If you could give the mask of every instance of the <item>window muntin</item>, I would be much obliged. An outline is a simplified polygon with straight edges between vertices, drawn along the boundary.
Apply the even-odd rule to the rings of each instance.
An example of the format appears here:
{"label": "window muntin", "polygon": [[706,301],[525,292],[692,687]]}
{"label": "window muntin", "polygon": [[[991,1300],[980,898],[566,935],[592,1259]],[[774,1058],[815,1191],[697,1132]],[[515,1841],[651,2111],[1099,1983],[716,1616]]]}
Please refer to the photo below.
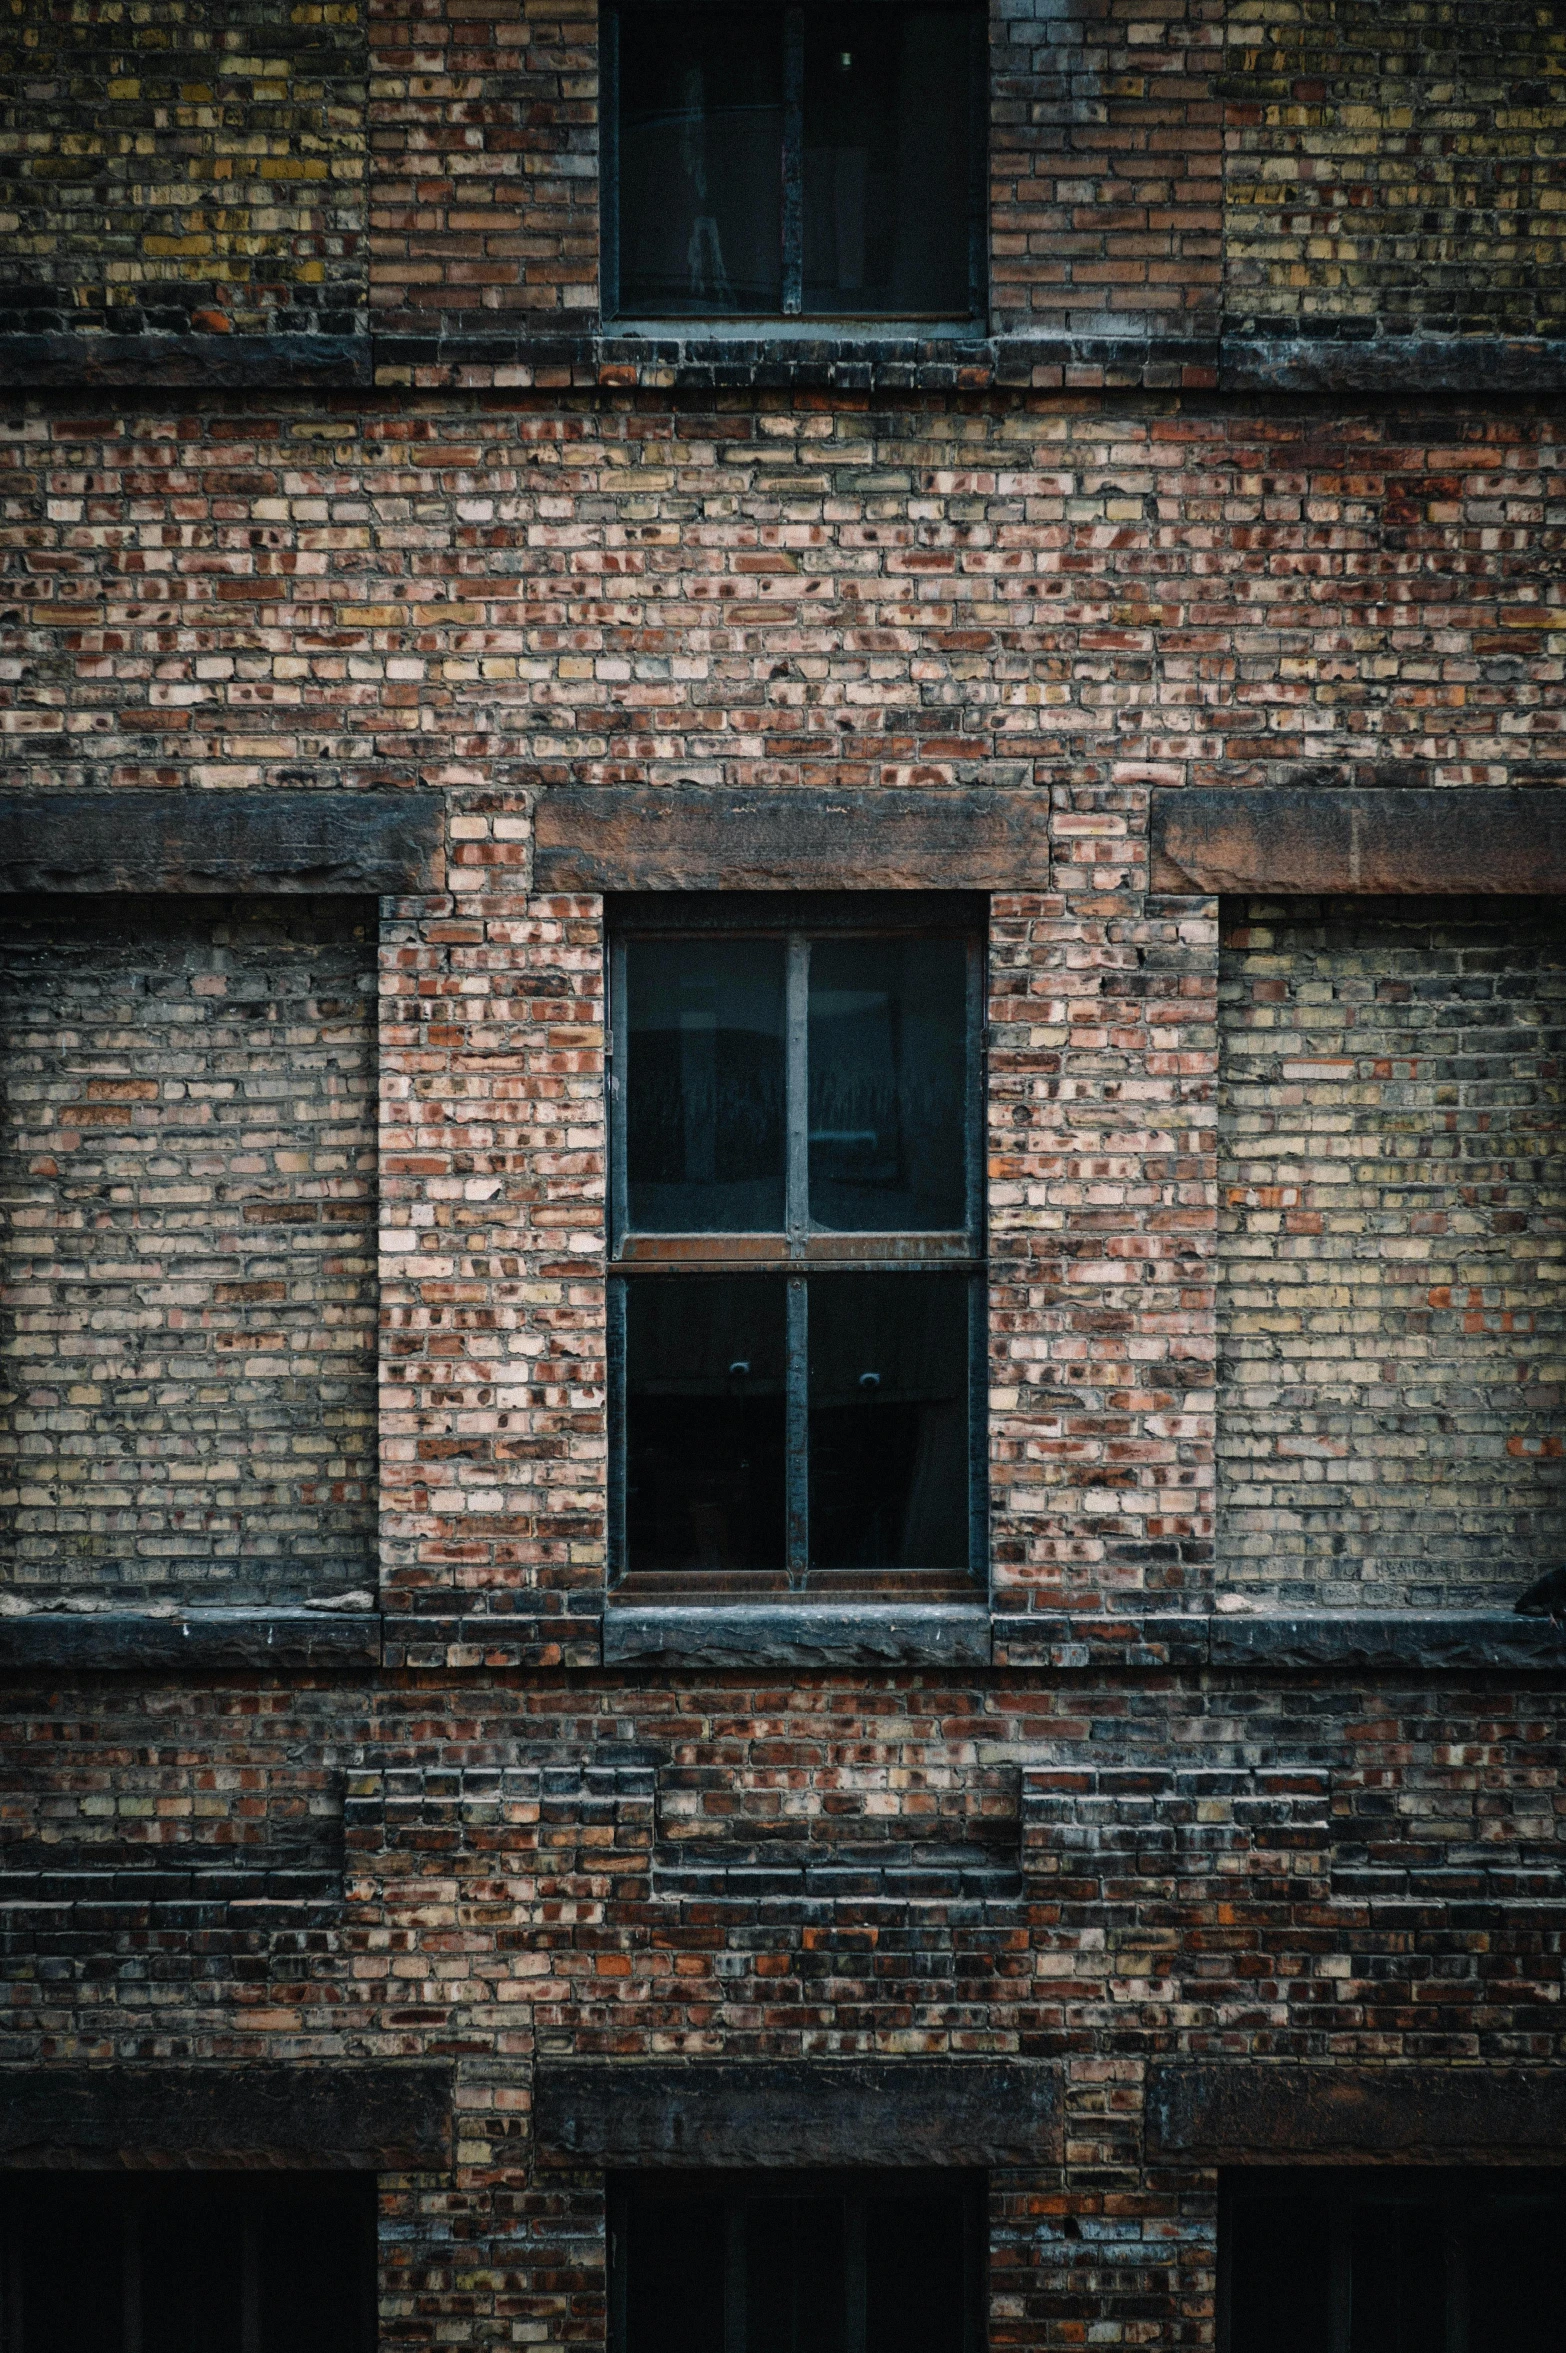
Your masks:
{"label": "window muntin", "polygon": [[11,2353],[186,2353],[196,2344],[206,2353],[374,2353],[376,2330],[376,2223],[374,2179],[350,2175],[97,2175],[62,2172],[7,2175],[0,2197],[0,2346]]}
{"label": "window muntin", "polygon": [[845,9],[814,0],[809,5],[750,9],[630,0],[606,13],[605,311],[631,317],[852,317],[977,319],[982,303],[984,13],[964,0],[934,6],[887,0]]}
{"label": "window muntin", "polygon": [[1219,2353],[1515,2353],[1556,2343],[1566,2302],[1566,2170],[1496,2169],[1486,2172],[1420,2168],[1288,2171],[1265,2168],[1225,2178],[1220,2241]]}
{"label": "window muntin", "polygon": [[706,1590],[877,1589],[890,1578],[932,1595],[968,1590],[984,1559],[984,1460],[978,1437],[985,1357],[980,1041],[983,988],[982,903],[956,896],[889,900],[847,895],[801,901],[750,898],[611,901],[611,1562],[615,1585],[667,1594],[682,1576]]}
{"label": "window muntin", "polygon": [[981,2175],[913,2171],[856,2175],[797,2173],[629,2175],[610,2180],[610,2353],[947,2353],[977,2353],[983,2339],[984,2182]]}

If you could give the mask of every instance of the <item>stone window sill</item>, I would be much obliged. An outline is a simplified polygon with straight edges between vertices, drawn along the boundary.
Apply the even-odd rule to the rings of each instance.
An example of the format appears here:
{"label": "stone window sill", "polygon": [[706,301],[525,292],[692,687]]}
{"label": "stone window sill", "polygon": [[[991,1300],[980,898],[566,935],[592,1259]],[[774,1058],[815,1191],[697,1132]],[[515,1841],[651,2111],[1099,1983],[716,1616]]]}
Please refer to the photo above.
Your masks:
{"label": "stone window sill", "polygon": [[858,1603],[785,1602],[718,1605],[610,1606],[604,1619],[603,1658],[606,1666],[795,1664],[807,1666],[988,1665],[991,1655],[991,1620],[983,1605],[896,1602],[892,1600]]}
{"label": "stone window sill", "polygon": [[62,1668],[95,1671],[150,1669],[286,1668],[379,1666],[382,1646],[382,1619],[376,1610],[336,1611],[295,1606],[268,1610],[252,1608],[194,1608],[182,1611],[89,1611],[78,1614],[41,1610],[26,1615],[0,1616],[0,1671]]}

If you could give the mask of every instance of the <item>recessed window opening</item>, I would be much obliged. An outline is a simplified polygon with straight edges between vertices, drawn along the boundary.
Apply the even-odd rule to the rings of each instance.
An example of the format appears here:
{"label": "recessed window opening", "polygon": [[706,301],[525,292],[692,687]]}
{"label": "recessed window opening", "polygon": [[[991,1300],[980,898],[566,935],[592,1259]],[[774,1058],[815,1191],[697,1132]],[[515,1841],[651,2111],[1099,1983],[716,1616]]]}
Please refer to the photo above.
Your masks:
{"label": "recessed window opening", "polygon": [[376,2334],[376,2203],[374,2178],[366,2175],[146,2173],[108,2176],[61,2171],[7,2176],[0,2188],[0,2345],[5,2353],[374,2353]]}
{"label": "recessed window opening", "polygon": [[1499,2168],[1483,2172],[1441,2169],[1257,2170],[1226,2176],[1222,2201],[1218,2353],[1542,2353],[1560,2342],[1566,2299],[1566,2171]]}
{"label": "recessed window opening", "polygon": [[983,2341],[985,2180],[977,2174],[912,2171],[842,2175],[809,2173],[650,2174],[610,2177],[610,2353],[977,2353]]}
{"label": "recessed window opening", "polygon": [[866,317],[973,320],[982,306],[985,17],[976,7],[869,0],[869,5],[750,8],[628,0],[605,15],[606,110],[605,309],[629,318]]}
{"label": "recessed window opening", "polygon": [[984,1561],[981,1397],[985,1348],[980,1069],[984,936],[972,901],[882,902],[845,897],[837,902],[618,903],[612,910],[611,1368],[615,1426],[611,1550],[621,1588],[848,1589],[912,1583],[927,1594],[967,1592]]}

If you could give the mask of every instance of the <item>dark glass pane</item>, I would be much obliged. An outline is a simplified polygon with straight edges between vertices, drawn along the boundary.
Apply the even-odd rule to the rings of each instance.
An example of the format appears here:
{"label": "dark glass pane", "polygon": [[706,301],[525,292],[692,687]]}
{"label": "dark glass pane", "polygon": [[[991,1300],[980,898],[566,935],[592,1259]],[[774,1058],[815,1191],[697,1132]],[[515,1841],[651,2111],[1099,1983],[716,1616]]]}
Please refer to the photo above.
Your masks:
{"label": "dark glass pane", "polygon": [[805,21],[804,186],[804,294],[806,310],[820,313],[970,314],[970,34],[967,14],[952,9],[834,8],[808,10]]}
{"label": "dark glass pane", "polygon": [[142,2222],[142,2353],[241,2353],[242,2228],[238,2209],[231,2204],[203,2201],[173,2194],[160,2197],[147,2211]]}
{"label": "dark glass pane", "polygon": [[24,2207],[15,2236],[22,2341],[27,2353],[118,2353],[123,2341],[122,2253],[124,2221],[119,2203],[63,2183],[45,2205]]}
{"label": "dark glass pane", "polygon": [[866,2212],[866,2353],[962,2353],[964,2310],[964,2212],[960,2197],[873,2199]]}
{"label": "dark glass pane", "polygon": [[1236,2200],[1232,2210],[1228,2251],[1232,2353],[1327,2353],[1330,2279],[1330,2230],[1327,2200],[1299,2197]]}
{"label": "dark glass pane", "polygon": [[813,1280],[809,1292],[809,1512],[811,1564],[831,1568],[959,1568],[967,1566],[968,1282],[961,1275],[890,1275],[831,1276]]}
{"label": "dark glass pane", "polygon": [[781,1231],[785,1218],[784,1065],[784,946],[780,940],[698,939],[630,941],[626,946],[628,1223],[644,1232]]}
{"label": "dark glass pane", "polygon": [[841,2198],[757,2199],[746,2208],[746,2353],[841,2353],[844,2337],[844,2236]]}
{"label": "dark glass pane", "polygon": [[778,1569],[784,1564],[786,1285],[782,1278],[752,1277],[647,1277],[626,1283],[627,1490],[626,1501],[628,1566],[632,1569]]}
{"label": "dark glass pane", "polygon": [[1389,2202],[1357,2204],[1352,2219],[1351,2353],[1445,2353],[1445,2269],[1443,2219],[1439,2206]]}
{"label": "dark glass pane", "polygon": [[626,9],[620,18],[620,307],[622,312],[658,315],[777,312],[781,305],[782,18],[780,10],[718,10]]}
{"label": "dark glass pane", "polygon": [[1501,2194],[1486,2199],[1471,2216],[1468,2234],[1468,2353],[1558,2353],[1566,2333],[1566,2199],[1558,2194]]}
{"label": "dark glass pane", "polygon": [[661,2199],[636,2195],[628,2202],[622,2258],[626,2267],[626,2353],[724,2353],[724,2208],[720,2198]]}
{"label": "dark glass pane", "polygon": [[960,940],[871,940],[817,941],[811,947],[809,1003],[809,1177],[811,1218],[816,1225],[844,1231],[957,1230],[965,1225],[964,1081],[966,1060],[966,949]]}
{"label": "dark glass pane", "polygon": [[261,2353],[366,2353],[375,2289],[373,2232],[366,2207],[358,2200],[318,2197],[310,2199],[268,2199],[262,2215],[259,2274]]}

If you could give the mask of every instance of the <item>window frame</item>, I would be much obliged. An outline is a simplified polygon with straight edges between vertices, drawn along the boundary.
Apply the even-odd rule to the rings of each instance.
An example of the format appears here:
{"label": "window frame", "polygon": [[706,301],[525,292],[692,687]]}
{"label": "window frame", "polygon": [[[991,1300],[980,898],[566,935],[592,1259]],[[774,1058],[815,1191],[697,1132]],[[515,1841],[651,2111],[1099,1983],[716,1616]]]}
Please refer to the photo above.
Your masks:
{"label": "window frame", "polygon": [[[629,1597],[626,1515],[627,1358],[625,1309],[628,1283],[651,1275],[746,1274],[782,1277],[787,1283],[786,1427],[787,1539],[779,1572],[741,1572],[744,1602],[790,1593],[839,1596],[893,1591],[905,1598],[973,1599],[988,1591],[989,1464],[986,1413],[989,1331],[985,1157],[988,899],[977,893],[675,893],[612,894],[604,900],[608,1009],[606,1044],[609,1146],[607,1350],[609,1433],[607,1556],[609,1591]],[[777,1233],[651,1234],[630,1229],[626,1216],[628,1096],[620,1076],[628,1068],[626,942],[631,939],[701,935],[783,938],[786,944],[785,1049],[785,1226]],[[808,1516],[808,1283],[842,1272],[959,1275],[967,1281],[967,1570],[847,1570],[810,1562]],[[966,1218],[961,1230],[878,1233],[811,1229],[808,1218],[808,946],[812,937],[960,937],[965,943],[963,1142]],[[636,1600],[715,1589],[716,1572],[647,1570],[637,1577]]]}
{"label": "window frame", "polygon": [[[782,290],[779,312],[695,312],[661,322],[656,313],[626,312],[622,307],[620,277],[620,21],[625,10],[733,9],[735,0],[605,0],[600,12],[600,311],[606,324],[645,320],[680,333],[723,325],[733,338],[751,340],[808,322],[815,334],[860,339],[870,335],[894,335],[909,325],[959,327],[983,334],[988,325],[989,25],[987,9],[976,0],[931,0],[967,17],[969,89],[968,295],[967,311],[828,312],[805,309],[803,285],[804,235],[804,43],[807,6],[827,7],[829,0],[791,0],[783,8]],[[860,4],[906,9],[914,0],[860,0]]]}
{"label": "window frame", "polygon": [[[757,2195],[804,2198],[842,2195],[845,2201],[848,2310],[845,2316],[844,2353],[864,2353],[866,2316],[863,2292],[863,2220],[865,2203],[877,2196],[941,2193],[961,2199],[963,2208],[963,2353],[983,2353],[988,2339],[988,2174],[974,2167],[924,2167],[896,2168],[622,2169],[606,2176],[608,2320],[606,2353],[627,2353],[627,2271],[623,2253],[627,2235],[627,2211],[632,2195],[711,2197],[724,2201],[725,2338],[731,2342],[744,2335],[744,2203]],[[857,2239],[859,2291],[854,2287]]]}

